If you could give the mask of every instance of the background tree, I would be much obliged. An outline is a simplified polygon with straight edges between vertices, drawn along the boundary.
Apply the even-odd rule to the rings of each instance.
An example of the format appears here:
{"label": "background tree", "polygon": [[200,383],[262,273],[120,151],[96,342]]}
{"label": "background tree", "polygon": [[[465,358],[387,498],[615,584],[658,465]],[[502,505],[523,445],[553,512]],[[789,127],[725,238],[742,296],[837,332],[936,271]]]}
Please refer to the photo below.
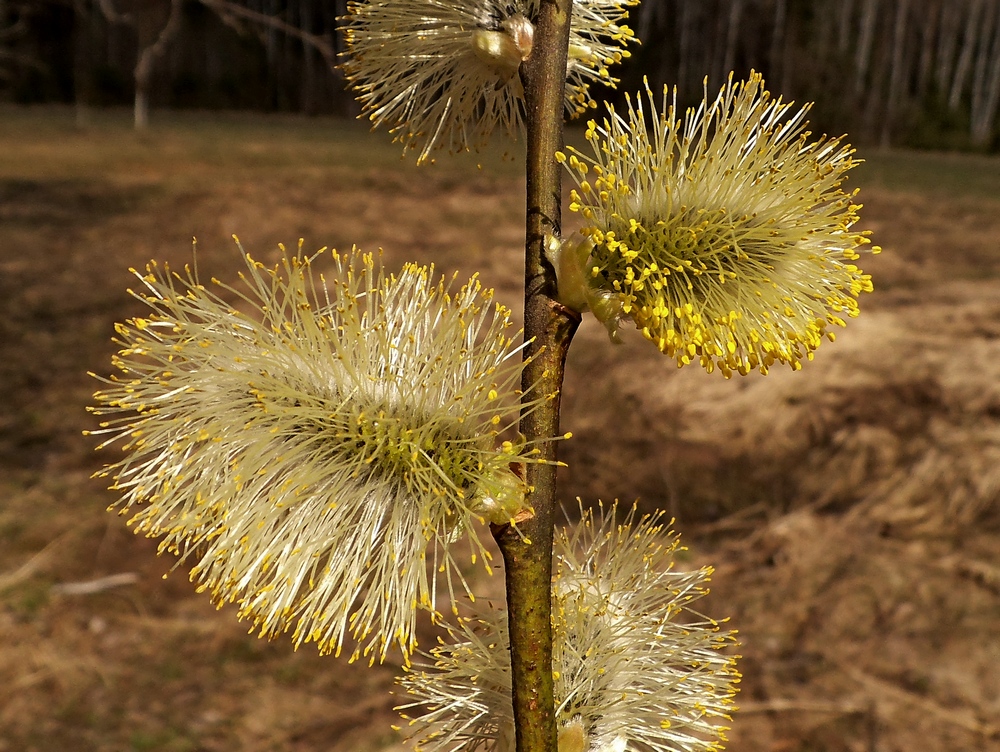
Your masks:
{"label": "background tree", "polygon": [[[740,77],[753,68],[763,73],[770,88],[788,99],[819,102],[811,117],[816,127],[831,132],[850,132],[854,141],[925,147],[997,149],[1000,99],[1000,0],[647,0],[631,10],[632,24],[645,43],[622,70],[622,91],[636,88],[647,75],[652,85],[676,84],[684,105],[701,98],[706,74],[712,89],[732,70]],[[27,14],[24,0],[0,1],[0,97],[16,101],[68,101],[88,96],[96,104],[152,103],[163,107],[242,108],[323,113],[355,113],[341,75],[331,68],[345,45],[336,20],[346,12],[346,0],[36,0]],[[115,22],[126,16],[132,25]]]}

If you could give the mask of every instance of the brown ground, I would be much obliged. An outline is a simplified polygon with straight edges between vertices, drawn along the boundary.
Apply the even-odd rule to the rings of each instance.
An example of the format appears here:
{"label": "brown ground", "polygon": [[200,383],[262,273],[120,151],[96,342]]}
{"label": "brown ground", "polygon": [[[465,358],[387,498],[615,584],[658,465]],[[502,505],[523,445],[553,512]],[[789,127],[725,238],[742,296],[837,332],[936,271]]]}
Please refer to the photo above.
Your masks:
{"label": "brown ground", "polygon": [[[671,509],[696,561],[718,566],[706,612],[731,617],[743,638],[743,692],[729,748],[737,752],[972,752],[1000,746],[1000,159],[899,153],[877,156],[860,170],[868,223],[887,252],[868,263],[878,290],[861,303],[865,314],[803,371],[727,381],[692,369],[678,371],[637,338],[616,349],[592,320],[585,323],[570,354],[563,425],[577,437],[563,445],[563,496],[640,498],[643,505]],[[113,750],[370,751],[398,748],[389,693],[396,666],[368,669],[249,637],[228,608],[218,614],[180,571],[163,580],[173,563],[103,510],[114,497],[89,476],[102,462],[79,432],[92,424],[83,408],[96,384],[84,374],[109,371],[112,324],[139,312],[127,270],[152,258],[183,264],[196,234],[202,275],[229,276],[238,263],[230,235],[237,232],[247,249],[269,259],[277,242],[386,249],[386,262],[435,261],[442,271],[479,272],[506,303],[518,306],[523,208],[518,167],[493,155],[450,161],[422,171],[401,163],[386,139],[345,123],[198,115],[164,117],[147,136],[131,134],[124,114],[101,115],[87,131],[74,129],[69,111],[5,109],[0,118],[0,752]],[[56,586],[130,572],[136,581],[83,596]]]}

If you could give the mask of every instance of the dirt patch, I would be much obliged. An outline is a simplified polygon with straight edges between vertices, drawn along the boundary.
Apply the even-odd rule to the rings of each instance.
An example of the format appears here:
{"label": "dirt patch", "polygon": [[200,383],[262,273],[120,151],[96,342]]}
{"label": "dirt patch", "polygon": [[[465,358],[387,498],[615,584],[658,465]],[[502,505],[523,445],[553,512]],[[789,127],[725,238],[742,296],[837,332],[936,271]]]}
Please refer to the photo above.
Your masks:
{"label": "dirt patch", "polygon": [[11,224],[62,226],[77,225],[88,220],[97,223],[112,215],[137,210],[145,195],[152,191],[151,186],[142,190],[122,188],[102,181],[21,179],[15,178],[0,181],[0,221]]}

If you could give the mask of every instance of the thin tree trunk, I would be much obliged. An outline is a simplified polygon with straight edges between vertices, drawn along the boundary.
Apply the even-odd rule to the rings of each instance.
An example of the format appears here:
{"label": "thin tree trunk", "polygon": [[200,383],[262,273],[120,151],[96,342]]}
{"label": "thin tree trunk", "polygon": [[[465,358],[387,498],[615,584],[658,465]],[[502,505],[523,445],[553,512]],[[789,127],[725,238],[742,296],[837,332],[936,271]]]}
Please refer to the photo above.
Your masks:
{"label": "thin tree trunk", "polygon": [[865,0],[861,17],[857,50],[856,49],[854,93],[860,96],[864,91],[867,78],[878,13],[878,0]]}
{"label": "thin tree trunk", "polygon": [[964,30],[961,51],[955,69],[948,100],[948,105],[951,110],[957,110],[961,102],[961,98],[971,69],[977,38],[976,29],[979,22],[980,13],[984,0],[972,0],[969,7],[966,26]]}
{"label": "thin tree trunk", "polygon": [[134,111],[134,128],[140,131],[145,130],[148,126],[149,121],[148,88],[148,79],[136,76],[135,82]]}
{"label": "thin tree trunk", "polygon": [[910,0],[896,0],[897,4],[894,28],[889,89],[886,101],[886,110],[882,122],[881,145],[887,148],[890,144],[892,127],[897,108],[902,98],[906,77],[905,63],[904,59],[907,27],[907,20]]}
{"label": "thin tree trunk", "polygon": [[[74,53],[74,68],[73,73],[75,120],[77,127],[83,128],[90,124],[93,93],[93,83],[92,76],[94,65],[93,54],[94,48],[91,10],[86,0],[74,0],[74,31],[73,35]],[[2,16],[2,0],[0,0],[0,16]]]}
{"label": "thin tree trunk", "polygon": [[845,55],[849,49],[851,37],[850,36],[851,23],[854,12],[854,0],[841,0],[843,1],[836,5],[838,17],[837,21],[838,29],[838,52]]}
{"label": "thin tree trunk", "polygon": [[663,22],[663,12],[666,6],[666,0],[661,0],[658,2],[653,2],[641,3],[633,13],[637,14],[636,30],[636,34],[639,39],[654,39],[654,35],[662,32],[661,25]]}
{"label": "thin tree trunk", "polygon": [[1000,14],[993,10],[994,28],[992,45],[983,45],[989,48],[989,63],[984,62],[984,73],[979,107],[973,111],[971,120],[972,124],[971,137],[974,144],[978,146],[988,146],[992,135],[1000,101]]}
{"label": "thin tree trunk", "polygon": [[769,77],[775,85],[784,73],[783,54],[784,54],[787,19],[787,0],[775,0],[775,12],[769,60],[770,64]]}
{"label": "thin tree trunk", "polygon": [[938,93],[942,99],[947,96],[952,75],[961,27],[961,8],[958,2],[954,0],[946,0],[942,3],[941,18],[939,29],[939,38],[936,55],[937,61],[935,80]]}
{"label": "thin tree trunk", "polygon": [[728,17],[726,40],[721,72],[721,76],[723,81],[729,73],[734,70],[737,43],[739,36],[740,24],[743,7],[743,0],[730,0],[730,7]]}
{"label": "thin tree trunk", "polygon": [[692,3],[701,0],[677,0],[679,7],[679,29],[678,50],[679,56],[677,76],[677,84],[683,88],[687,86],[688,66],[691,56],[691,39],[693,35],[692,22]]}
{"label": "thin tree trunk", "polygon": [[[170,0],[166,21],[157,33],[155,14],[159,7],[151,6],[146,13],[136,16],[135,21],[140,43],[140,51],[134,71],[135,90],[134,109],[134,126],[136,130],[144,130],[148,125],[149,101],[149,91],[154,62],[164,53],[167,47],[181,27],[183,0]],[[153,40],[147,44],[142,43],[147,40]]]}
{"label": "thin tree trunk", "polygon": [[[282,47],[281,62],[279,74],[279,89],[283,95],[282,110],[293,111],[302,107],[301,96],[297,97],[300,101],[296,102],[296,94],[302,95],[301,82],[297,82],[295,74],[298,67],[297,44],[297,39],[289,35],[284,35]],[[301,10],[302,2],[287,3],[284,13],[286,23],[297,28],[302,28],[301,15],[296,12]],[[299,83],[298,88],[293,85]]]}
{"label": "thin tree trunk", "polygon": [[[336,22],[336,18],[341,17],[347,13],[346,0],[336,0],[333,4],[335,13],[326,28],[331,30],[334,43],[338,52],[343,52],[346,48],[343,25]],[[344,113],[351,116],[356,117],[360,115],[360,108],[356,99],[352,96],[347,95],[342,97]],[[334,68],[334,75],[342,90],[346,89],[342,68]],[[330,8],[327,3],[323,3],[324,9]]]}
{"label": "thin tree trunk", "polygon": [[970,116],[970,124],[975,128],[985,103],[988,72],[991,55],[991,44],[994,21],[996,14],[996,2],[990,2],[985,6],[984,13],[979,29],[971,87]]}
{"label": "thin tree trunk", "polygon": [[[315,115],[317,111],[318,96],[316,91],[317,85],[316,59],[314,50],[306,41],[302,40],[303,71],[300,101],[301,111],[307,115]],[[300,8],[300,23],[303,30],[309,33],[315,32],[315,21],[313,0],[302,0]]]}
{"label": "thin tree trunk", "polygon": [[922,24],[920,30],[920,54],[916,90],[919,99],[924,98],[930,85],[934,59],[935,43],[938,32],[942,3],[928,1],[921,16]]}
{"label": "thin tree trunk", "polygon": [[[266,41],[265,46],[267,66],[269,108],[273,110],[280,108],[280,88],[276,71],[278,60],[278,31],[273,27],[268,27],[266,34]],[[261,10],[263,14],[273,17],[277,14],[277,0],[267,0]]]}
{"label": "thin tree trunk", "polygon": [[994,134],[998,111],[1000,107],[1000,19],[998,19],[994,44],[993,60],[986,101],[980,126],[977,132],[973,134],[974,143],[979,146],[988,146],[992,135]]}

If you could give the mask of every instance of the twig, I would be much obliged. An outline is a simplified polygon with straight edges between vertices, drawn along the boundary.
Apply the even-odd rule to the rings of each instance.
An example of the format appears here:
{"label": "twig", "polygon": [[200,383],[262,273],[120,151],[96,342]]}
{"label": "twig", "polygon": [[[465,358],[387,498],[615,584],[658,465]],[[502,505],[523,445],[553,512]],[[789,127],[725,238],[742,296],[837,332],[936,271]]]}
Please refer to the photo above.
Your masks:
{"label": "twig", "polygon": [[764,502],[759,502],[738,510],[719,519],[709,522],[692,524],[687,526],[688,533],[695,535],[705,535],[742,530],[748,528],[755,528],[760,525],[760,521],[752,518],[759,514],[767,514],[771,508]]}
{"label": "twig", "polygon": [[1000,568],[985,562],[952,556],[940,561],[940,567],[949,573],[953,573],[967,578],[984,588],[996,594],[1000,594]]}
{"label": "twig", "polygon": [[870,705],[847,702],[829,702],[809,700],[798,700],[778,698],[761,702],[739,703],[738,712],[740,716],[776,712],[806,712],[829,713],[844,715],[863,714],[870,712]]}
{"label": "twig", "polygon": [[108,22],[112,23],[127,24],[132,25],[132,18],[130,14],[120,14],[114,6],[113,0],[97,0],[98,5],[102,13]]}
{"label": "twig", "polygon": [[557,752],[552,663],[551,592],[553,529],[556,507],[556,452],[554,439],[559,433],[559,405],[567,350],[581,318],[555,301],[556,275],[544,252],[547,238],[559,237],[561,218],[561,168],[554,155],[563,146],[563,105],[572,1],[550,0],[541,3],[531,53],[520,70],[525,92],[526,133],[525,337],[529,343],[525,351],[528,358],[522,380],[526,401],[542,396],[549,398],[522,414],[520,432],[539,449],[541,463],[529,463],[525,469],[529,491],[524,499],[535,515],[514,528],[509,525],[493,532],[503,555],[507,596],[516,752]]}
{"label": "twig", "polygon": [[104,591],[138,582],[139,576],[135,573],[130,572],[111,575],[87,581],[57,584],[52,586],[51,591],[57,594],[74,596],[96,594]]}
{"label": "twig", "polygon": [[337,55],[332,45],[324,38],[305,31],[275,17],[246,8],[230,0],[200,0],[201,3],[215,12],[225,21],[227,16],[237,16],[256,23],[265,25],[306,42],[320,53],[331,69],[337,69]]}
{"label": "twig", "polygon": [[171,6],[167,21],[154,43],[140,52],[134,74],[137,79],[141,76],[148,76],[154,60],[163,54],[172,39],[181,28],[183,0],[171,0]]}
{"label": "twig", "polygon": [[74,531],[67,531],[51,541],[32,556],[18,568],[6,574],[0,575],[0,592],[15,586],[31,577],[46,564],[54,549],[64,542]]}
{"label": "twig", "polygon": [[970,719],[968,712],[947,708],[928,698],[919,696],[892,683],[866,673],[850,665],[841,663],[840,667],[847,675],[873,692],[876,697],[881,698],[889,697],[899,702],[919,708],[920,710],[941,720],[987,738],[994,738],[1000,735],[1000,726],[982,722],[974,717]]}

